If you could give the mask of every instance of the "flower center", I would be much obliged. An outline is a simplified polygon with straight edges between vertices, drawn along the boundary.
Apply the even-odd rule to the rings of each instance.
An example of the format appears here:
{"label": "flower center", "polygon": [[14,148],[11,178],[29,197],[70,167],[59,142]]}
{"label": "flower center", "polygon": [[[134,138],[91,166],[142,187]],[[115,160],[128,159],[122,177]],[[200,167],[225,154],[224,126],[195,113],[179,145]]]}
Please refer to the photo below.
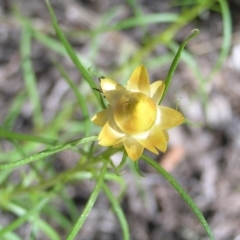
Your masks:
{"label": "flower center", "polygon": [[151,98],[149,98],[146,94],[139,92],[130,92],[125,94],[120,98],[115,107],[113,115],[116,123],[121,130],[125,133],[131,135],[140,133],[148,130],[152,127],[155,122],[157,113],[157,109],[156,105]]}

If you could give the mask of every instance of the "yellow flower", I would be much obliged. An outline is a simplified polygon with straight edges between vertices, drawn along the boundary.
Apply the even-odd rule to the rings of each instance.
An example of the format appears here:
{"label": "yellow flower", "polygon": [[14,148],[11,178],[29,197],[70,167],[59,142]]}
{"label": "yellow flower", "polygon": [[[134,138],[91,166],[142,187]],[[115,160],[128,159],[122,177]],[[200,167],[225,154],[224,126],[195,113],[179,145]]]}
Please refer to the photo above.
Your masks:
{"label": "yellow flower", "polygon": [[158,105],[163,93],[165,86],[164,81],[156,81],[150,85],[147,70],[142,64],[134,70],[128,82],[126,87],[124,87],[113,80],[106,78],[102,79],[100,85],[103,93],[109,103],[108,108],[96,114],[91,120],[97,125],[103,127],[98,137],[99,144],[103,146],[108,146],[119,147],[124,146],[129,157],[134,161],[139,159],[143,152],[144,148],[158,155],[158,150],[165,152],[167,148],[168,134],[166,129],[176,126],[184,122],[184,116],[179,112],[170,108]]}

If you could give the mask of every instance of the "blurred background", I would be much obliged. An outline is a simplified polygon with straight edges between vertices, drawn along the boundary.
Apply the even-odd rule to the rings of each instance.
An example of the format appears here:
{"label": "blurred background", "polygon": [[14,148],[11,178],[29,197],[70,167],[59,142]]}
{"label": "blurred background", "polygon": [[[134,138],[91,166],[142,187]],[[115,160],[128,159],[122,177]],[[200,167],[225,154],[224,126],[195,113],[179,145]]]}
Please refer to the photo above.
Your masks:
{"label": "blurred background", "polygon": [[[175,1],[135,0],[50,0],[51,4],[63,31],[86,68],[90,67],[98,73],[116,80],[124,84],[136,65],[143,63],[147,67],[151,81],[164,80],[179,46],[191,33],[194,28],[200,29],[200,34],[189,42],[184,52],[163,105],[178,109],[188,118],[188,123],[169,131],[170,140],[167,152],[153,157],[169,172],[174,176],[194,200],[201,210],[212,228],[216,240],[240,240],[240,53],[240,1],[190,0]],[[86,100],[90,116],[100,109],[91,89],[68,57],[63,46],[55,35],[45,2],[37,0],[0,0],[0,121],[1,125],[0,154],[0,162],[15,161],[46,148],[38,143],[8,140],[4,136],[4,130],[68,141],[84,135],[83,115],[72,91],[56,66],[56,62],[62,65]],[[127,187],[121,202],[129,224],[131,240],[201,240],[208,239],[200,223],[187,205],[169,183],[148,166],[140,161],[140,166],[145,178],[138,176],[130,165],[126,166],[123,178]],[[69,150],[53,156],[49,159],[13,170],[0,171],[0,228],[6,227],[25,213],[53,184],[43,184],[45,180],[56,179],[58,175],[74,167],[79,159],[79,154]],[[41,211],[42,225],[29,221],[24,221],[0,238],[5,240],[24,239],[64,239],[69,229],[80,214],[86,203],[95,183],[93,180],[76,181],[76,179],[66,183],[58,199],[51,200]],[[102,193],[76,239],[83,240],[115,240],[122,239],[121,229],[108,201]],[[36,173],[42,177],[38,194],[31,193],[36,182]],[[114,183],[109,183],[113,192],[117,195],[120,187]],[[97,134],[100,129],[92,125],[92,134]],[[113,157],[117,161],[122,158],[120,152]],[[94,76],[97,84],[99,79]]]}

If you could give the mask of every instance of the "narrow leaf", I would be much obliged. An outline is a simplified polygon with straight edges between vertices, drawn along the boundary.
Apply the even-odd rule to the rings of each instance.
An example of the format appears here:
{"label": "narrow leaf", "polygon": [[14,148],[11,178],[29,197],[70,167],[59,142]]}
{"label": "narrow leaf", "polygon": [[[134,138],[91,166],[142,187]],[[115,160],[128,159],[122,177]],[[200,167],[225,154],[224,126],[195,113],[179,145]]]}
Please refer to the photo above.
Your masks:
{"label": "narrow leaf", "polygon": [[144,155],[142,155],[142,158],[157,171],[169,182],[180,195],[185,201],[189,206],[195,214],[200,222],[204,228],[206,232],[211,240],[214,240],[214,238],[211,230],[207,222],[202,213],[192,199],[181,186],[172,176],[157,163],[152,159],[151,158]]}
{"label": "narrow leaf", "polygon": [[175,57],[168,72],[167,77],[165,81],[165,87],[163,95],[160,102],[161,103],[165,96],[171,83],[172,79],[173,76],[179,62],[181,55],[182,52],[187,43],[193,38],[197,35],[198,35],[199,31],[198,29],[194,29],[192,32],[192,34],[181,44]]}
{"label": "narrow leaf", "polygon": [[97,137],[95,136],[90,136],[92,137],[83,138],[73,141],[62,144],[57,145],[40,152],[29,157],[27,157],[15,162],[3,164],[0,164],[0,170],[1,170],[18,167],[25,164],[36,161],[54,154],[61,151],[71,148],[77,145],[93,141],[97,140]]}
{"label": "narrow leaf", "polygon": [[110,202],[111,202],[113,208],[119,220],[123,233],[123,239],[126,240],[130,240],[130,237],[128,224],[126,218],[122,209],[119,203],[112,193],[108,186],[105,184],[103,184],[102,188]]}
{"label": "narrow leaf", "polygon": [[94,189],[82,213],[79,218],[74,225],[67,237],[66,240],[71,240],[75,239],[75,237],[87,218],[94,204],[101,189],[104,178],[105,173],[107,169],[108,162],[106,161],[104,161],[104,165],[103,166],[100,174],[98,178],[97,184],[96,184]]}
{"label": "narrow leaf", "polygon": [[[77,56],[67,39],[64,34],[60,28],[58,24],[57,19],[53,10],[49,2],[49,0],[46,0],[46,3],[52,20],[52,24],[56,34],[64,46],[69,56],[79,71],[80,71],[84,78],[88,83],[91,88],[95,88],[97,87],[94,81],[89,74],[89,73],[85,67],[84,67],[80,61]],[[99,103],[102,105],[99,95],[96,91],[93,91]],[[102,106],[103,108],[105,107],[103,106]]]}

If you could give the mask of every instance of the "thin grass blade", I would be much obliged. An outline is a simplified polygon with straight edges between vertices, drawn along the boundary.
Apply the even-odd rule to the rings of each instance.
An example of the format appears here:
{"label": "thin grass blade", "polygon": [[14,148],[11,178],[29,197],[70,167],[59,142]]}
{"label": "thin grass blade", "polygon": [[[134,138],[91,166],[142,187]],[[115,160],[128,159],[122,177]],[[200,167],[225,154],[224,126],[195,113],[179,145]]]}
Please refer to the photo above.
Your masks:
{"label": "thin grass blade", "polygon": [[20,46],[20,50],[22,63],[22,67],[25,83],[26,88],[33,108],[33,120],[35,125],[39,130],[43,125],[43,121],[41,109],[41,104],[37,88],[36,78],[33,69],[31,61],[31,44],[32,34],[31,29],[27,23],[26,21],[23,25],[23,27]]}

